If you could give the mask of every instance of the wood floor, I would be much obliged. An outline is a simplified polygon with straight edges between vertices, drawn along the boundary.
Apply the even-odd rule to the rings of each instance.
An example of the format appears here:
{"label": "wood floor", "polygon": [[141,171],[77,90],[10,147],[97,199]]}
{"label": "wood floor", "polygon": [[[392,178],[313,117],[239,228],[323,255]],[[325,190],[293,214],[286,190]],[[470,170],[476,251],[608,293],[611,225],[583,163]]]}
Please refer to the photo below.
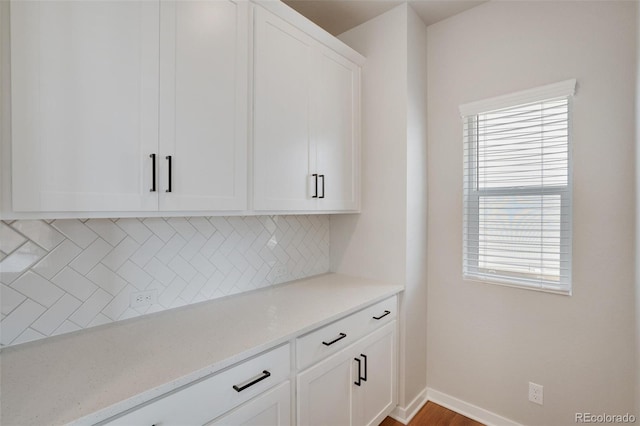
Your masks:
{"label": "wood floor", "polygon": [[[483,424],[429,401],[414,417],[409,424],[409,426],[429,426],[433,425],[438,426],[483,426]],[[387,417],[379,426],[403,426],[403,424],[389,417]]]}

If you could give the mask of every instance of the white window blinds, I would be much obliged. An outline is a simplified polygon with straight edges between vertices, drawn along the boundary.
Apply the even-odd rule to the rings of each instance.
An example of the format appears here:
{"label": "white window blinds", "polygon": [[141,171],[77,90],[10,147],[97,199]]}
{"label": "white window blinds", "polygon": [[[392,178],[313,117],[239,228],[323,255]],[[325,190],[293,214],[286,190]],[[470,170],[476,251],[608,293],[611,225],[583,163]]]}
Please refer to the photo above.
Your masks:
{"label": "white window blinds", "polygon": [[571,211],[570,98],[575,88],[575,79],[566,82],[466,105],[460,107],[464,124],[464,238],[463,271],[464,277],[555,292],[571,293]]}

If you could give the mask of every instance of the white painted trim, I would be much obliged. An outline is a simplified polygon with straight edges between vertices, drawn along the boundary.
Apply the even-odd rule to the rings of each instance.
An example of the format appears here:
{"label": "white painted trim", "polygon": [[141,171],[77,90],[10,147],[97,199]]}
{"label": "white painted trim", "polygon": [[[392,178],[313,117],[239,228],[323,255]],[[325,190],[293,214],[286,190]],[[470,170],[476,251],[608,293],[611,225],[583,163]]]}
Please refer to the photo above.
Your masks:
{"label": "white painted trim", "polygon": [[512,420],[506,418],[482,408],[436,390],[427,387],[427,400],[435,403],[477,421],[489,426],[522,426],[522,425]]}
{"label": "white painted trim", "polygon": [[427,394],[428,396],[428,388],[424,388],[405,408],[398,406],[396,406],[393,411],[389,415],[390,417],[402,423],[403,424],[407,425],[412,419],[428,401]]}
{"label": "white painted trim", "polygon": [[491,111],[516,105],[523,104],[561,97],[566,97],[574,95],[576,87],[576,78],[568,80],[534,88],[517,92],[460,105],[459,109],[462,117],[468,116],[484,112]]}
{"label": "white painted trim", "polygon": [[253,3],[266,9],[296,27],[335,52],[360,66],[364,64],[366,60],[365,57],[331,34],[319,26],[308,19],[292,8],[279,0],[252,0]]}

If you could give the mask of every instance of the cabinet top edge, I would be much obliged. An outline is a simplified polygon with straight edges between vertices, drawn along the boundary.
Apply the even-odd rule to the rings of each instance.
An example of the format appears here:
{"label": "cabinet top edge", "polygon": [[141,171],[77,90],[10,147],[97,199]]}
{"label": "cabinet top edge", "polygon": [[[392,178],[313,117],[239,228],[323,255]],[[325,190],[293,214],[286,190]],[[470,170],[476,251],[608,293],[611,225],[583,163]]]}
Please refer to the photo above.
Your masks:
{"label": "cabinet top edge", "polygon": [[289,6],[279,0],[252,0],[252,3],[260,6],[298,28],[337,53],[353,62],[360,67],[366,62],[366,58],[361,54],[336,37]]}

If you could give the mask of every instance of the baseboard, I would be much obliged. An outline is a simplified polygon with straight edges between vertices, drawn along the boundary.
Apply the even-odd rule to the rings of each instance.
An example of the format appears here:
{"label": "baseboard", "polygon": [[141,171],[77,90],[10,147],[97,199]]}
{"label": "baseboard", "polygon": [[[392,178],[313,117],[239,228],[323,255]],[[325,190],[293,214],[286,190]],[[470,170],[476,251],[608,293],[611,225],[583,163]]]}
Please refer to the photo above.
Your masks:
{"label": "baseboard", "polygon": [[411,420],[426,403],[427,401],[427,396],[428,388],[425,388],[409,403],[407,407],[396,406],[389,416],[405,425],[407,425]]}
{"label": "baseboard", "polygon": [[[431,401],[465,416],[489,426],[522,426],[521,424],[479,407],[433,389],[427,387],[426,397],[426,401]],[[403,420],[395,419],[399,421]]]}

